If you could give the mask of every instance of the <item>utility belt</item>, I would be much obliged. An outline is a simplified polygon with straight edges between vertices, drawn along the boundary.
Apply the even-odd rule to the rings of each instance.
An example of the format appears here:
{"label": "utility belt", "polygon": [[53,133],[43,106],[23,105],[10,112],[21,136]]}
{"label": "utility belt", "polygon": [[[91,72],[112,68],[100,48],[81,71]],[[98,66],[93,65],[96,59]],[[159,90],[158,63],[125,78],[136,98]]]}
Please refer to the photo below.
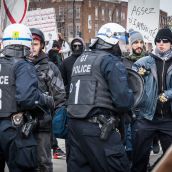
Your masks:
{"label": "utility belt", "polygon": [[107,139],[112,131],[115,130],[116,130],[116,126],[118,125],[119,119],[117,117],[111,116],[107,116],[102,114],[100,115],[88,118],[87,121],[92,123],[96,123],[99,124],[99,127],[101,131],[100,138],[100,139],[104,140],[108,140]]}
{"label": "utility belt", "polygon": [[[35,121],[36,121],[29,112],[20,112],[16,113],[13,113],[10,115],[0,118],[0,122],[3,126],[1,128],[1,132],[5,132],[4,135],[4,139],[5,137],[4,143],[9,145],[8,152],[11,150],[13,151],[11,158],[10,164],[12,162],[14,167],[15,166],[23,171],[26,171],[26,169],[30,169],[31,172],[32,170],[31,169],[33,169],[37,168],[38,163],[37,158],[37,142],[32,131],[34,128]],[[9,138],[9,135],[11,131],[10,128],[12,127],[16,129],[14,130],[13,131],[13,137]],[[5,149],[6,150],[2,149],[3,151],[7,151],[5,147]]]}
{"label": "utility belt", "polygon": [[12,113],[11,118],[12,124],[17,127],[21,127],[21,132],[24,137],[28,137],[33,130],[35,128],[36,128],[38,121],[38,119],[37,118],[33,118],[33,116],[28,112],[21,112],[13,114]]}

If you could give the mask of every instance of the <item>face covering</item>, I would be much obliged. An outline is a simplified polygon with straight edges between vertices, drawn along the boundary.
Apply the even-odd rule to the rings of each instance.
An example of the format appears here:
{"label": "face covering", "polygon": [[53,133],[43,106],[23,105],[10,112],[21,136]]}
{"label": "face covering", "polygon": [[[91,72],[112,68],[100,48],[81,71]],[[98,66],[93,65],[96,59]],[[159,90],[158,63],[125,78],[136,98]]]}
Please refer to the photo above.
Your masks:
{"label": "face covering", "polygon": [[72,46],[73,54],[78,56],[82,54],[83,50],[83,45],[79,42],[75,42]]}

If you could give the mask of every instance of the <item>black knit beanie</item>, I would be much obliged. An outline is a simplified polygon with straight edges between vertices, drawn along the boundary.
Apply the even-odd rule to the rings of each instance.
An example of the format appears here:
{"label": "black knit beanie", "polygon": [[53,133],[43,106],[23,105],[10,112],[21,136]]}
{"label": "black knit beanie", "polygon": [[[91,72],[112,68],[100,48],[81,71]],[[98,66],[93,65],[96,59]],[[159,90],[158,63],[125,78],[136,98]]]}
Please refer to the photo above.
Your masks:
{"label": "black knit beanie", "polygon": [[168,39],[171,43],[172,45],[172,33],[170,29],[166,28],[162,29],[161,28],[158,32],[154,41],[155,41],[155,45],[156,44],[156,40],[159,39]]}

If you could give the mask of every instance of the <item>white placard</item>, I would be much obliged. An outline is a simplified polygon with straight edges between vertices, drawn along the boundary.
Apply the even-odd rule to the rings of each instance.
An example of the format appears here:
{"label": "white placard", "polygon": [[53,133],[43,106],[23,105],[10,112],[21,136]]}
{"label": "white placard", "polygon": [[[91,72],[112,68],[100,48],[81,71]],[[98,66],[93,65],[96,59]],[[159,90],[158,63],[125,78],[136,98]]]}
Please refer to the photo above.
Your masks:
{"label": "white placard", "polygon": [[144,41],[147,42],[152,42],[153,44],[157,31],[158,31],[159,21],[160,2],[160,0],[128,0],[128,11],[127,26],[127,30],[132,29],[136,30],[134,31],[139,31],[144,37]]}
{"label": "white placard", "polygon": [[57,40],[57,27],[56,18],[55,9],[53,8],[49,8],[45,9],[41,9],[30,11],[29,10],[26,16],[26,18],[24,22],[24,23],[31,28],[37,28],[44,32],[46,42],[47,41],[51,40],[49,39]]}

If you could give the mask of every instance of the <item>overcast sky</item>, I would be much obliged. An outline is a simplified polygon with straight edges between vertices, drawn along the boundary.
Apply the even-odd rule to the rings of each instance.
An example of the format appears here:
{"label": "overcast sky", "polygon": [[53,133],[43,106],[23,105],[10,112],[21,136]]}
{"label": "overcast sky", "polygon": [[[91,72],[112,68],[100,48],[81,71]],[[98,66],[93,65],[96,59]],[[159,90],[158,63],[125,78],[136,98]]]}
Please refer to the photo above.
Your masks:
{"label": "overcast sky", "polygon": [[[168,13],[168,15],[172,15],[172,0],[160,0],[160,9]],[[123,1],[127,1],[129,0],[125,0]],[[157,1],[155,0],[154,0],[155,2]]]}
{"label": "overcast sky", "polygon": [[164,11],[168,12],[168,15],[172,15],[172,1],[170,0],[160,0],[160,9],[162,9]]}

